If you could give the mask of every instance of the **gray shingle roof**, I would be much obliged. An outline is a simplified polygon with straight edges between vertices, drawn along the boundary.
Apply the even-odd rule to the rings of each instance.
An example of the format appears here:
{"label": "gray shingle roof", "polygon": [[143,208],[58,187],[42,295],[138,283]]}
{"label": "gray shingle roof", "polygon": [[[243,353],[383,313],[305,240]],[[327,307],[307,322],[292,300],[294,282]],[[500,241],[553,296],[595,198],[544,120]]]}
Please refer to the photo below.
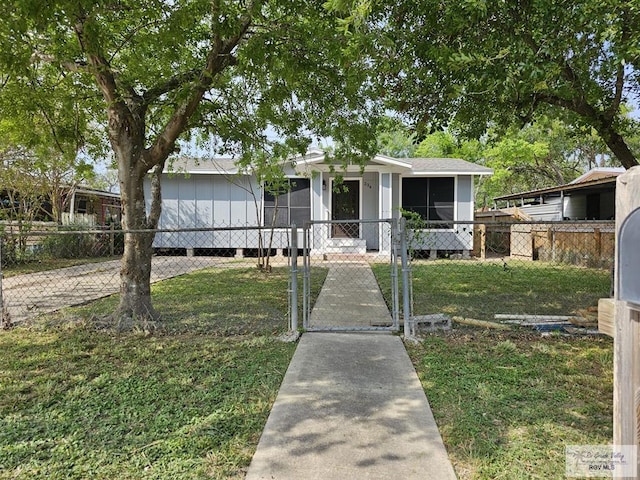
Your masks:
{"label": "gray shingle roof", "polygon": [[[416,175],[489,175],[494,172],[489,168],[456,158],[410,158],[394,159],[390,157],[378,156],[373,161],[379,160],[375,163],[393,163],[396,167],[403,169],[405,165],[411,165],[411,174]],[[218,158],[198,159],[182,157],[168,164],[164,172],[171,172],[201,174],[237,174],[238,169],[233,158]]]}
{"label": "gray shingle roof", "polygon": [[402,159],[412,163],[412,172],[415,174],[464,174],[489,175],[493,173],[492,169],[457,158],[412,158],[408,159]]}
{"label": "gray shingle roof", "polygon": [[173,172],[176,173],[199,173],[222,174],[235,174],[239,170],[235,164],[235,160],[231,158],[201,158],[181,157],[168,162],[164,170],[165,173]]}

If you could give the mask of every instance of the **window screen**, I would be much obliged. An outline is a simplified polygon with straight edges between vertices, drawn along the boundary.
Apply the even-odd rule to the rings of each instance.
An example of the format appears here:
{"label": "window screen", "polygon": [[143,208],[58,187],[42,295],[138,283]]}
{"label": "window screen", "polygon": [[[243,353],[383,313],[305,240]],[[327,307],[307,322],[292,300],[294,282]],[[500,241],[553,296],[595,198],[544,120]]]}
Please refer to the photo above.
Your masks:
{"label": "window screen", "polygon": [[310,221],[311,215],[310,186],[310,180],[305,178],[289,179],[289,190],[277,196],[265,191],[264,196],[264,226],[271,227],[275,213],[276,219],[274,226],[278,227],[284,227],[295,223],[297,226],[301,226],[306,222]]}
{"label": "window screen", "polygon": [[[455,183],[452,177],[425,177],[421,178],[403,178],[402,185],[402,208],[407,211],[416,212],[425,222],[449,222],[454,220],[454,189]],[[450,224],[436,223],[428,226],[431,228],[451,228]]]}

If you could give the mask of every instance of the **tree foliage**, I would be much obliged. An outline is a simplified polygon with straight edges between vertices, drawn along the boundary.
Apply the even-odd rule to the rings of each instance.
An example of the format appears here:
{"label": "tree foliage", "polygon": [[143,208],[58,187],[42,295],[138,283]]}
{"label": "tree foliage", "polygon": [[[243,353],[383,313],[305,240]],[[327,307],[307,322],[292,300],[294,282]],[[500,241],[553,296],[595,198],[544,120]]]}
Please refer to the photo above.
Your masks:
{"label": "tree foliage", "polygon": [[[431,158],[459,158],[494,169],[492,176],[479,179],[476,188],[476,205],[486,206],[492,203],[493,198],[503,195],[566,184],[595,167],[612,166],[612,159],[606,146],[598,135],[589,127],[575,127],[555,118],[539,117],[537,121],[520,128],[511,127],[505,131],[490,128],[481,140],[467,139],[454,128],[444,131],[437,131],[427,135],[416,145],[414,135],[407,133],[409,129],[395,122],[379,136],[381,143],[392,137],[397,145],[412,144],[412,156]],[[637,142],[638,135],[629,136],[630,142]]]}
{"label": "tree foliage", "polygon": [[[213,138],[216,151],[236,155],[244,165],[252,163],[252,152],[268,152],[275,158],[306,149],[311,136],[334,138],[337,152],[347,162],[360,160],[375,150],[375,104],[367,100],[369,67],[348,45],[345,31],[337,28],[340,18],[317,2],[292,0],[104,0],[59,0],[55,2],[12,2],[4,7],[0,24],[3,47],[10,47],[13,55],[0,57],[0,70],[10,86],[20,93],[30,81],[55,86],[57,78],[66,88],[55,88],[52,97],[62,104],[78,105],[90,120],[84,126],[103,125],[118,168],[124,230],[150,230],[156,228],[161,211],[160,175],[168,158],[178,149],[180,139]],[[150,299],[150,275],[153,232],[126,235],[118,318],[158,319]],[[149,174],[151,178],[150,198],[145,197],[143,182]],[[282,141],[272,141],[266,132],[274,131]],[[15,110],[19,117],[31,104]]]}
{"label": "tree foliage", "polygon": [[637,164],[638,151],[631,149],[626,137],[639,126],[626,116],[626,105],[637,104],[640,99],[640,4],[635,0],[572,0],[560,2],[549,0],[487,1],[483,0],[448,1],[428,0],[389,2],[336,1],[337,7],[352,12],[351,27],[360,31],[354,38],[371,57],[379,69],[379,91],[395,109],[405,113],[418,128],[428,129],[446,124],[453,119],[470,136],[478,138],[490,127],[528,124],[539,113],[555,116],[565,116],[574,125],[593,128],[622,165],[628,168]]}

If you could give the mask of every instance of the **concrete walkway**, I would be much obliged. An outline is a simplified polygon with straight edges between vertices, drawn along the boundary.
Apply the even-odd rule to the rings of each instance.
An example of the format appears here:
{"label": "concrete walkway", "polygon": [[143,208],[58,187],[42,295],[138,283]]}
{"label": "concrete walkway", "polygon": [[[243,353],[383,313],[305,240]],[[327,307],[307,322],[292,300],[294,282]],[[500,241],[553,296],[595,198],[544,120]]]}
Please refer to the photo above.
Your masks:
{"label": "concrete walkway", "polygon": [[[303,334],[280,389],[247,474],[246,480],[270,479],[284,480],[393,479],[447,480],[456,478],[422,387],[400,338],[388,333],[313,333]],[[356,297],[350,289],[354,281],[337,284],[337,279],[349,276],[328,276],[323,288],[341,292],[340,296],[330,295],[324,297],[334,305],[318,305],[324,301],[321,293],[314,309],[333,315],[353,311],[352,303],[376,304],[382,300],[375,293],[378,285],[369,285],[370,296],[363,298],[361,284]]]}
{"label": "concrete walkway", "polygon": [[387,326],[391,325],[392,319],[374,275],[369,265],[361,262],[336,263],[330,267],[322,289],[311,313],[309,321],[309,328]]}

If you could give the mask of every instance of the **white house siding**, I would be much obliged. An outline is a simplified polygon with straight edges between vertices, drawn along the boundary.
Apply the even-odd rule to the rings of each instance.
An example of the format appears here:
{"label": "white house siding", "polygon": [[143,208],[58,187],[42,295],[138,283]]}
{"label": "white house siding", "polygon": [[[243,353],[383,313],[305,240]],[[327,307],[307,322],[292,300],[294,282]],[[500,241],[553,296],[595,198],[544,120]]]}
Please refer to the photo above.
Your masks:
{"label": "white house siding", "polygon": [[400,209],[401,199],[400,197],[401,191],[400,187],[401,179],[400,175],[395,172],[392,176],[392,203],[391,218],[400,218]]}
{"label": "white house siding", "polygon": [[[324,219],[323,196],[323,175],[316,175],[312,177],[311,184],[312,193],[311,206],[312,209],[311,214],[311,218],[320,220]],[[326,186],[326,180],[325,183]]]}
{"label": "white house siding", "polygon": [[[241,227],[237,231],[195,232],[170,232],[157,235],[154,246],[158,248],[207,249],[245,249],[258,247],[258,232],[243,230],[245,226],[258,226],[258,217],[263,211],[261,191],[253,177],[221,174],[216,172],[233,172],[235,168],[231,159],[222,159],[212,168],[185,159],[185,171],[192,172],[187,176],[180,174],[166,174],[163,178],[163,210],[159,225],[161,229]],[[473,220],[473,176],[491,173],[489,169],[473,165],[458,159],[395,159],[377,155],[367,166],[369,170],[363,173],[353,166],[344,175],[344,179],[358,179],[360,191],[360,217],[365,221],[400,217],[402,176],[446,176],[455,178],[454,206],[454,221]],[[330,220],[332,178],[336,176],[323,161],[325,154],[313,153],[297,163],[296,171],[288,166],[285,173],[293,177],[302,175],[310,179],[310,211],[312,220]],[[472,250],[471,226],[456,224],[454,229],[433,230],[426,235],[423,248],[433,250]],[[360,247],[372,250],[389,248],[381,239],[388,237],[388,227],[370,223],[362,227],[360,240],[353,239]],[[276,230],[273,248],[286,248],[289,244],[287,230]],[[250,185],[258,198],[259,204],[257,213],[254,197],[246,190]],[[324,240],[332,240],[328,226],[324,226]],[[148,195],[150,185],[146,182],[145,188]]]}
{"label": "white house siding", "polygon": [[[519,206],[519,210],[534,220],[547,221],[555,221],[562,220],[562,201],[560,197],[553,197],[549,198],[545,198],[545,204],[527,205]],[[567,216],[572,209],[573,202],[569,197],[565,197],[564,202],[564,215]]]}
{"label": "white house siding", "polygon": [[[250,185],[261,203],[261,191],[255,180],[249,177],[235,177],[232,183],[227,177],[219,175],[203,175],[196,174],[188,176],[178,175],[164,175],[162,182],[163,208],[159,224],[159,229],[174,229],[257,226],[258,222],[254,199],[247,189]],[[181,248],[190,249],[194,248],[213,249],[238,248],[258,248],[258,231],[217,231],[215,232],[164,232],[157,235],[154,244],[155,248]],[[283,232],[278,232],[275,236],[274,248],[283,248],[288,245],[288,240]],[[149,185],[146,181],[145,186],[147,200],[149,197]]]}
{"label": "white house siding", "polygon": [[392,181],[392,173],[381,173],[380,176],[381,189],[380,208],[382,218],[392,218],[392,189],[391,185]]}

